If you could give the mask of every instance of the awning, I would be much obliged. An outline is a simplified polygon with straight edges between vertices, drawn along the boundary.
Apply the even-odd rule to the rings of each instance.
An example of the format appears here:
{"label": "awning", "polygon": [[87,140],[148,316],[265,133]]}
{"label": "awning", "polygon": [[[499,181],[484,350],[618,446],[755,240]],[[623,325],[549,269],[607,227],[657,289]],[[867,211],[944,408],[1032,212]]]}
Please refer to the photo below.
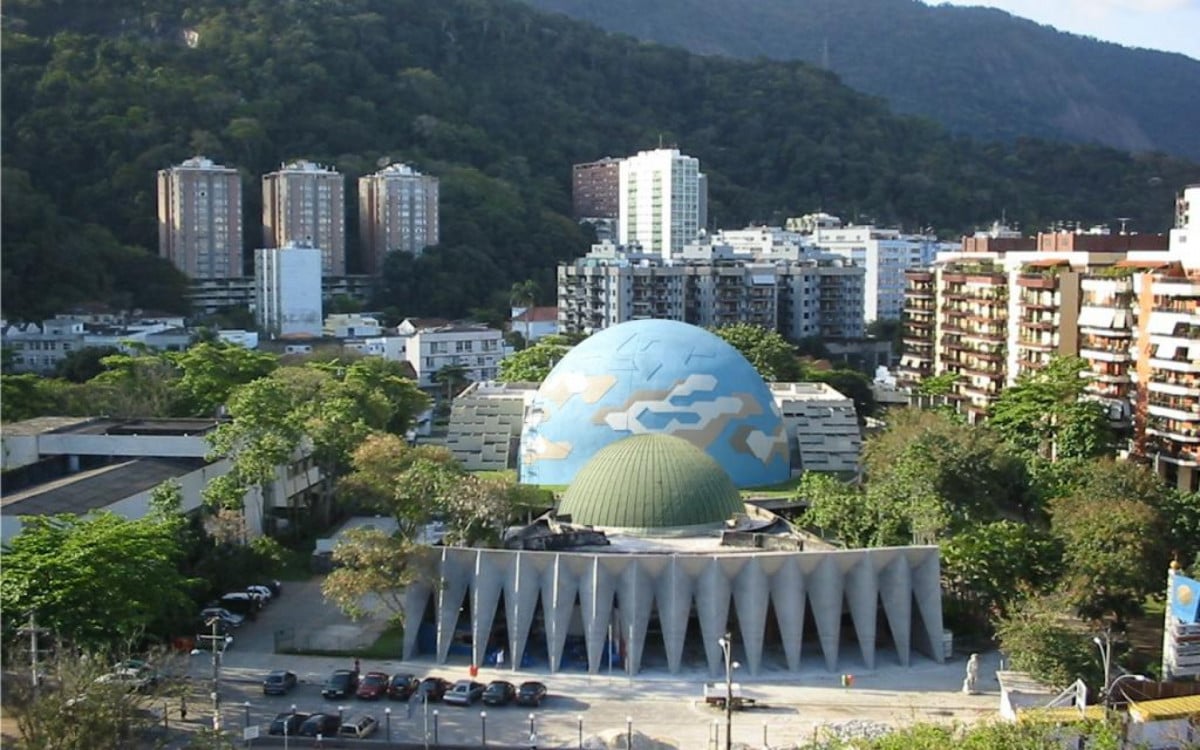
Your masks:
{"label": "awning", "polygon": [[1200,717],[1200,695],[1192,695],[1170,698],[1129,703],[1129,713],[1132,720],[1141,722],[1196,717]]}
{"label": "awning", "polygon": [[1109,328],[1113,327],[1114,319],[1116,315],[1117,311],[1108,308],[1092,307],[1084,307],[1080,312],[1078,323],[1079,327],[1102,328]]}

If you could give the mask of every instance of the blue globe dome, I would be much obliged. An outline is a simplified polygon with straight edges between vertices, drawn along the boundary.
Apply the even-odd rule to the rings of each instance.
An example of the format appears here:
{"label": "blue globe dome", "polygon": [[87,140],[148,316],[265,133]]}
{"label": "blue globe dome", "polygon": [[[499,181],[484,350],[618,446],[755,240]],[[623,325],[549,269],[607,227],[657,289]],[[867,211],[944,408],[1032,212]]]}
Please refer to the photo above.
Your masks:
{"label": "blue globe dome", "polygon": [[572,349],[553,369],[535,395],[522,430],[520,480],[526,484],[569,485],[589,459],[606,446],[630,435],[660,433],[684,438],[713,458],[739,487],[776,484],[790,477],[789,454],[785,428],[769,388],[742,354],[713,333],[685,323],[663,320],[638,320],[601,330]]}

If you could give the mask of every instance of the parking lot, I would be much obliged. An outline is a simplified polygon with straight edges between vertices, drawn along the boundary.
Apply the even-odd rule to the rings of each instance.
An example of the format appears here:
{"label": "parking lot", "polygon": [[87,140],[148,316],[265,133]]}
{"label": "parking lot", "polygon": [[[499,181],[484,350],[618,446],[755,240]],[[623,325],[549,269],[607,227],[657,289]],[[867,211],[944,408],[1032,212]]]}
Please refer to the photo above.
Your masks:
{"label": "parking lot", "polygon": [[[550,694],[540,707],[428,704],[398,701],[324,700],[320,690],[332,670],[354,668],[353,657],[275,655],[274,641],[279,628],[327,629],[339,638],[374,638],[381,626],[353,624],[321,599],[317,582],[285,584],[284,596],[235,632],[235,642],[221,662],[221,726],[239,735],[244,725],[256,726],[265,737],[271,719],[282,712],[341,712],[345,717],[365,711],[379,720],[379,730],[374,740],[391,740],[416,744],[477,746],[530,747],[531,713],[535,741],[540,748],[574,748],[598,735],[647,735],[681,748],[712,748],[718,730],[724,747],[724,713],[703,704],[703,683],[712,678],[700,669],[676,676],[651,670],[637,675],[568,673],[551,674],[490,667],[479,669],[479,682],[540,680],[547,684]],[[789,747],[839,725],[854,723],[902,724],[918,721],[971,721],[996,713],[995,654],[983,654],[980,675],[984,694],[967,696],[960,693],[965,657],[943,665],[916,658],[910,668],[888,665],[875,670],[856,669],[852,687],[843,687],[841,677],[815,665],[798,673],[772,672],[754,677],[737,675],[747,696],[756,698],[757,707],[733,715],[733,741],[752,747]],[[187,727],[212,725],[211,656],[203,651],[189,658],[190,684]],[[361,661],[360,670],[439,676],[451,681],[470,677],[466,663],[441,665],[423,661],[403,662],[397,654],[395,659]],[[263,696],[261,681],[271,669],[291,669],[298,677],[297,687],[286,696]],[[178,704],[169,705],[171,723],[179,719]],[[370,746],[373,740],[347,740],[341,744]],[[314,741],[306,738],[299,747],[311,747]]]}

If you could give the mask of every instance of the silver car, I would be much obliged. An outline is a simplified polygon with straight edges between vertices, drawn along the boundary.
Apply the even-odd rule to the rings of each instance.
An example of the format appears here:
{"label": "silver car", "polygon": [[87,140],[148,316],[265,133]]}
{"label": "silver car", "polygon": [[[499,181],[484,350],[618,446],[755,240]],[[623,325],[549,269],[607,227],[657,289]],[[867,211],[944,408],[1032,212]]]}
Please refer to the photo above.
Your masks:
{"label": "silver car", "polygon": [[378,721],[373,716],[365,714],[358,714],[349,717],[343,721],[339,732],[340,736],[362,739],[369,737],[378,730]]}

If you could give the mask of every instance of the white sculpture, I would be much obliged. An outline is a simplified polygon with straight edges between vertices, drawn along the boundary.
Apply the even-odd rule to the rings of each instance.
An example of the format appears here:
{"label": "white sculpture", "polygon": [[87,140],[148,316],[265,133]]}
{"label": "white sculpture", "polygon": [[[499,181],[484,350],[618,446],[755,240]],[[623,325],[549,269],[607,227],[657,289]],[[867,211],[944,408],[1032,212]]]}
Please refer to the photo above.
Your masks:
{"label": "white sculpture", "polygon": [[978,653],[972,653],[967,662],[966,673],[962,688],[962,693],[970,695],[976,694],[976,686],[978,677],[979,665]]}

